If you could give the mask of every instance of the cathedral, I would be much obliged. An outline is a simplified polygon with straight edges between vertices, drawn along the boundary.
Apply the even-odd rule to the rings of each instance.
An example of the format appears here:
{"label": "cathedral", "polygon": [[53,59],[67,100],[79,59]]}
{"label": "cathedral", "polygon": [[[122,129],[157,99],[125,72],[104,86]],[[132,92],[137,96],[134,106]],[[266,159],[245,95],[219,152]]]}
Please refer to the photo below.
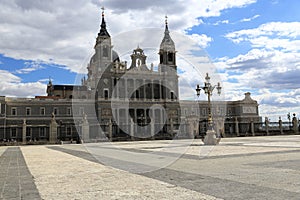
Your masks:
{"label": "cathedral", "polygon": [[[112,39],[106,26],[104,12],[102,12],[102,19],[99,32],[94,47],[94,53],[87,66],[87,78],[83,78],[80,85],[54,85],[50,79],[47,88],[47,96],[37,96],[33,98],[13,98],[0,96],[0,141],[16,141],[25,143],[38,142],[55,143],[59,141],[69,141],[86,142],[101,141],[106,138],[111,141],[120,140],[131,140],[152,139],[193,138],[199,137],[204,134],[207,124],[208,107],[206,102],[183,101],[179,99],[179,89],[176,59],[176,49],[175,44],[171,37],[167,19],[165,23],[165,28],[159,48],[158,56],[159,64],[156,69],[152,64],[147,64],[147,56],[142,48],[137,45],[130,56],[131,61],[122,61],[113,47]],[[233,135],[239,135],[241,131],[239,123],[259,121],[258,106],[257,102],[250,97],[250,93],[246,93],[244,99],[240,101],[231,101],[215,103],[212,109],[213,116],[219,122],[215,124],[218,133],[222,135],[226,131]],[[227,122],[228,126],[223,125]]]}

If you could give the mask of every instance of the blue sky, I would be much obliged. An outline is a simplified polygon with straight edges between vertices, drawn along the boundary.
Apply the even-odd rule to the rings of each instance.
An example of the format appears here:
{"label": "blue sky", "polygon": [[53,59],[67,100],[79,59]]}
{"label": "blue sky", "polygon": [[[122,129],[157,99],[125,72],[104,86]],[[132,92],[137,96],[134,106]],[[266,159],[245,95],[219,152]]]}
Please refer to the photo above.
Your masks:
{"label": "blue sky", "polygon": [[46,84],[49,78],[53,79],[54,84],[73,84],[76,76],[80,69],[85,69],[85,64],[92,54],[96,35],[99,30],[100,7],[104,5],[106,9],[106,19],[109,32],[113,36],[140,28],[164,28],[164,16],[168,14],[170,32],[177,32],[194,39],[207,53],[221,77],[227,100],[237,100],[242,99],[244,93],[250,91],[253,99],[258,100],[260,107],[260,114],[276,121],[280,115],[285,119],[288,112],[300,114],[300,23],[299,0],[199,0],[179,1],[168,0],[164,1],[156,0],[106,0],[102,1],[92,0],[79,0],[75,2],[70,0],[57,0],[49,1],[29,0],[25,1],[19,0],[1,0],[0,5],[0,47],[0,95],[27,97],[45,94]]}

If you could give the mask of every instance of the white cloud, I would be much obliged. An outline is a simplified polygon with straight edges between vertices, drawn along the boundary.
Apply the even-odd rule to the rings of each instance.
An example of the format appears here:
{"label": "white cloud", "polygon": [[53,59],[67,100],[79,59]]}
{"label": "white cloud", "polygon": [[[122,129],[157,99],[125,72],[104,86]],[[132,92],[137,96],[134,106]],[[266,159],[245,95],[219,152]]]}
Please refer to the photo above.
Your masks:
{"label": "white cloud", "polygon": [[43,65],[42,67],[43,62],[39,61],[32,61],[30,62],[25,62],[24,65],[25,63],[25,67],[21,69],[16,70],[16,73],[19,74],[27,74],[29,73],[40,69],[44,69]]}
{"label": "white cloud", "polygon": [[248,22],[253,20],[261,16],[259,15],[254,15],[253,17],[241,19],[240,22]]}
{"label": "white cloud", "polygon": [[[299,118],[300,114],[300,102],[299,89],[291,90],[289,92],[283,91],[272,91],[264,89],[265,90],[260,90],[259,93],[254,97],[259,100],[261,115],[264,116],[268,116],[273,121],[278,121],[279,117],[282,117],[282,120],[287,121],[287,113],[296,113]],[[296,96],[295,93],[299,93]]]}
{"label": "white cloud", "polygon": [[300,22],[273,22],[261,25],[257,28],[237,31],[227,34],[226,37],[238,43],[242,41],[249,41],[253,49],[251,49],[248,53],[239,55],[233,58],[223,60],[219,63],[223,63],[222,67],[237,72],[235,78],[239,80],[239,83],[257,89],[261,88],[286,89],[294,89],[300,87],[300,83],[296,74],[300,74],[300,66],[299,68],[300,60],[300,40],[296,39],[300,36]]}
{"label": "white cloud", "polygon": [[[25,2],[20,0],[13,1],[7,0],[1,1],[0,26],[0,52],[6,56],[17,59],[50,61],[56,64],[65,65],[72,71],[78,71],[81,66],[83,61],[92,52],[96,35],[99,30],[100,16],[100,3],[94,0],[90,1],[82,0],[75,1],[67,0],[39,1],[29,0]],[[196,0],[189,1],[188,5],[185,1],[169,1],[147,0],[143,1],[135,0],[112,0],[101,3],[107,7],[106,14],[106,18],[108,29],[112,36],[125,31],[133,30],[137,28],[154,27],[164,28],[164,15],[169,15],[170,29],[181,32],[201,23],[200,17],[215,16],[219,16],[222,11],[229,8],[238,7],[242,7],[256,2],[256,0],[222,0],[210,1],[206,0],[200,3]],[[208,39],[209,37],[202,35],[202,39]],[[201,43],[201,45],[207,45],[208,41]]]}
{"label": "white cloud", "polygon": [[21,82],[21,78],[5,70],[0,70],[0,94],[4,96],[14,96],[18,95],[20,97],[32,97],[36,95],[45,95],[46,91],[46,84],[42,84],[41,82],[35,82],[23,83]]}
{"label": "white cloud", "polygon": [[197,42],[197,43],[200,47],[205,48],[209,45],[209,43],[213,41],[213,39],[212,38],[207,36],[208,35],[203,34],[199,35],[201,34],[193,34],[188,36],[190,37],[190,38],[196,42]]}
{"label": "white cloud", "polygon": [[[87,1],[83,0],[72,1],[68,0],[39,1],[33,0],[21,1],[2,0],[0,4],[1,8],[0,17],[0,53],[12,58],[29,60],[66,65],[67,69],[77,72],[84,66],[92,52],[96,36],[99,30],[100,16],[100,2],[96,0]],[[269,88],[280,90],[284,87],[288,92],[280,91],[275,95],[271,92],[265,93],[261,91],[253,94],[253,98],[265,103],[261,105],[265,113],[277,110],[287,111],[286,105],[293,105],[296,109],[299,102],[299,91],[300,85],[298,77],[300,70],[299,40],[300,32],[300,22],[269,22],[256,28],[237,31],[227,34],[226,37],[236,43],[247,42],[254,48],[247,53],[239,55],[233,58],[222,57],[214,64],[222,73],[212,79],[218,81],[223,80],[223,87],[227,99],[234,100],[239,100],[245,91]],[[176,35],[184,34],[194,26],[203,23],[200,17],[215,17],[220,16],[222,11],[232,8],[244,7],[257,1],[255,0],[203,0],[200,4],[198,0],[185,1],[137,0],[104,0],[102,4],[107,8],[105,12],[108,29],[113,38],[114,47],[118,50],[117,38],[125,32],[148,27],[164,28],[164,17],[167,13],[169,20],[169,27],[177,49],[180,49],[178,64],[179,68],[184,69],[188,65],[184,60],[196,65],[196,69],[186,70],[182,76],[183,80],[188,80],[189,90],[183,91],[183,96],[190,98],[195,84],[199,83],[207,71],[213,75],[215,67],[209,60],[205,61],[201,48],[205,48],[212,42],[212,38],[204,34],[194,34],[188,37],[193,40],[193,49],[190,43]],[[29,96],[45,94],[45,79],[34,83],[23,83],[19,77],[8,71],[0,70],[0,95],[10,95]],[[121,54],[136,47],[138,43],[149,40],[153,33],[145,31],[141,41],[129,42],[135,36],[127,39],[128,49],[118,52]],[[40,69],[36,64],[17,71],[17,73],[27,73]],[[154,50],[157,46],[153,47],[154,43],[158,45],[164,33],[160,32],[151,42]],[[154,51],[153,55],[149,55],[148,61],[157,64],[157,58]],[[261,17],[255,14],[253,17],[242,19],[243,23]],[[189,50],[200,51],[200,56],[193,56]],[[230,20],[221,20],[217,23],[227,24]],[[144,43],[142,47],[150,47]]]}
{"label": "white cloud", "polygon": [[258,41],[262,42],[260,41],[262,40],[257,40],[257,38],[267,39],[277,39],[277,41],[280,39],[284,39],[288,38],[291,40],[296,40],[296,38],[300,36],[300,22],[271,22],[269,23],[263,24],[258,27],[259,28],[241,30],[229,33],[224,37],[226,37],[234,42],[239,43],[243,41],[249,41],[254,45],[258,44],[259,46],[260,44]]}
{"label": "white cloud", "polygon": [[229,20],[221,20],[223,21],[218,21],[213,24],[213,25],[217,26],[215,25],[224,24],[228,24],[229,22]]}
{"label": "white cloud", "polygon": [[299,66],[300,60],[299,53],[288,53],[277,51],[270,51],[254,49],[245,54],[236,56],[236,57],[228,59],[224,61],[220,61],[215,64],[220,71],[225,71],[227,74],[228,81],[239,83],[238,88],[247,87],[250,89],[273,88],[274,89],[294,89],[300,87],[300,82],[298,76],[300,74],[300,70]]}
{"label": "white cloud", "polygon": [[249,52],[230,58],[225,57],[218,60],[216,65],[219,70],[223,71],[226,76],[225,84],[230,92],[231,98],[237,93],[234,88],[247,88],[254,91],[253,97],[259,101],[260,105],[261,115],[270,117],[274,120],[278,120],[278,116],[283,116],[290,112],[294,112],[300,115],[300,100],[299,93],[300,83],[299,79],[300,69],[300,50],[299,46],[300,42],[298,39],[300,35],[300,22],[273,22],[261,25],[257,28],[237,31],[227,34],[226,37],[236,43],[249,42],[252,48]]}

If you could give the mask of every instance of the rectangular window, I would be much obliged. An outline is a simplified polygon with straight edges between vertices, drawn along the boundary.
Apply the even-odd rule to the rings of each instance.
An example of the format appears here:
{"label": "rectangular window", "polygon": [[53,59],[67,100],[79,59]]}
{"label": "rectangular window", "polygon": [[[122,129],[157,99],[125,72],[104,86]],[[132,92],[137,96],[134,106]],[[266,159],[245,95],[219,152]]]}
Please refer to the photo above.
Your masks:
{"label": "rectangular window", "polygon": [[13,107],[12,109],[11,107],[11,115],[16,116],[17,114],[17,108]]}
{"label": "rectangular window", "polygon": [[67,109],[67,115],[70,116],[72,115],[72,110],[69,106]]}
{"label": "rectangular window", "polygon": [[173,54],[172,53],[168,53],[168,61],[171,62],[173,61]]}
{"label": "rectangular window", "polygon": [[45,137],[46,135],[46,128],[44,127],[40,127],[39,134],[40,137]]}
{"label": "rectangular window", "polygon": [[108,89],[104,89],[104,98],[107,99],[108,99],[109,93]]}
{"label": "rectangular window", "polygon": [[16,138],[17,136],[17,128],[11,128],[11,138]]}
{"label": "rectangular window", "polygon": [[174,100],[174,92],[171,92],[171,100]]}
{"label": "rectangular window", "polygon": [[54,108],[53,111],[54,115],[58,115],[59,113],[58,108]]}
{"label": "rectangular window", "polygon": [[26,137],[31,137],[32,129],[27,127],[26,130]]}
{"label": "rectangular window", "polygon": [[44,116],[45,114],[45,109],[46,108],[42,107],[40,109],[40,115]]}
{"label": "rectangular window", "polygon": [[71,136],[72,134],[72,127],[68,126],[66,128],[66,134],[67,136]]}
{"label": "rectangular window", "polygon": [[26,116],[30,116],[31,114],[31,108],[30,107],[26,107]]}
{"label": "rectangular window", "polygon": [[103,57],[108,57],[108,48],[109,47],[105,46],[103,48]]}

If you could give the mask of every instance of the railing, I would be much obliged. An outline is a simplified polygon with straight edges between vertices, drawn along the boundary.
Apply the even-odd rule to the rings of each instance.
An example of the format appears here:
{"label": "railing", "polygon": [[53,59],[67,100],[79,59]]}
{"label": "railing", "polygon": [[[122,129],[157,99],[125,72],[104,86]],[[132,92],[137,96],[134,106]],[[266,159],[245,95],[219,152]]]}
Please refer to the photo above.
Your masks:
{"label": "railing", "polygon": [[[202,138],[205,136],[207,129],[207,121],[200,121],[199,124],[198,131],[190,130],[190,124],[186,122],[182,124],[173,123],[161,124],[159,123],[139,125],[132,123],[124,123],[119,125],[113,122],[112,123],[108,122],[97,124],[89,124],[89,137],[91,141],[108,141],[141,140],[167,139],[182,138]],[[300,131],[300,126],[295,127],[294,123],[284,122],[281,123],[277,122],[225,122],[223,127],[214,127],[218,135],[224,137],[249,136],[285,135],[292,134],[298,134]],[[0,143],[14,145],[25,140],[27,144],[43,143],[48,141],[50,132],[49,122],[43,125],[34,125],[29,122],[25,127],[31,129],[29,136],[24,137],[22,123],[20,120],[19,124],[0,126]],[[80,141],[85,133],[82,132],[81,125],[76,128],[74,123],[58,123],[57,130],[57,141]],[[45,127],[44,135],[42,137],[39,129]],[[16,135],[11,138],[12,129],[16,130]]]}
{"label": "railing", "polygon": [[300,127],[298,127],[298,131],[295,132],[295,130],[293,127],[292,123],[286,122],[282,122],[281,126],[278,122],[270,122],[266,124],[265,122],[237,122],[239,123],[233,122],[225,122],[224,127],[224,135],[231,137],[238,136],[254,136],[273,135],[277,135],[292,134],[296,133],[296,134],[300,131]]}

